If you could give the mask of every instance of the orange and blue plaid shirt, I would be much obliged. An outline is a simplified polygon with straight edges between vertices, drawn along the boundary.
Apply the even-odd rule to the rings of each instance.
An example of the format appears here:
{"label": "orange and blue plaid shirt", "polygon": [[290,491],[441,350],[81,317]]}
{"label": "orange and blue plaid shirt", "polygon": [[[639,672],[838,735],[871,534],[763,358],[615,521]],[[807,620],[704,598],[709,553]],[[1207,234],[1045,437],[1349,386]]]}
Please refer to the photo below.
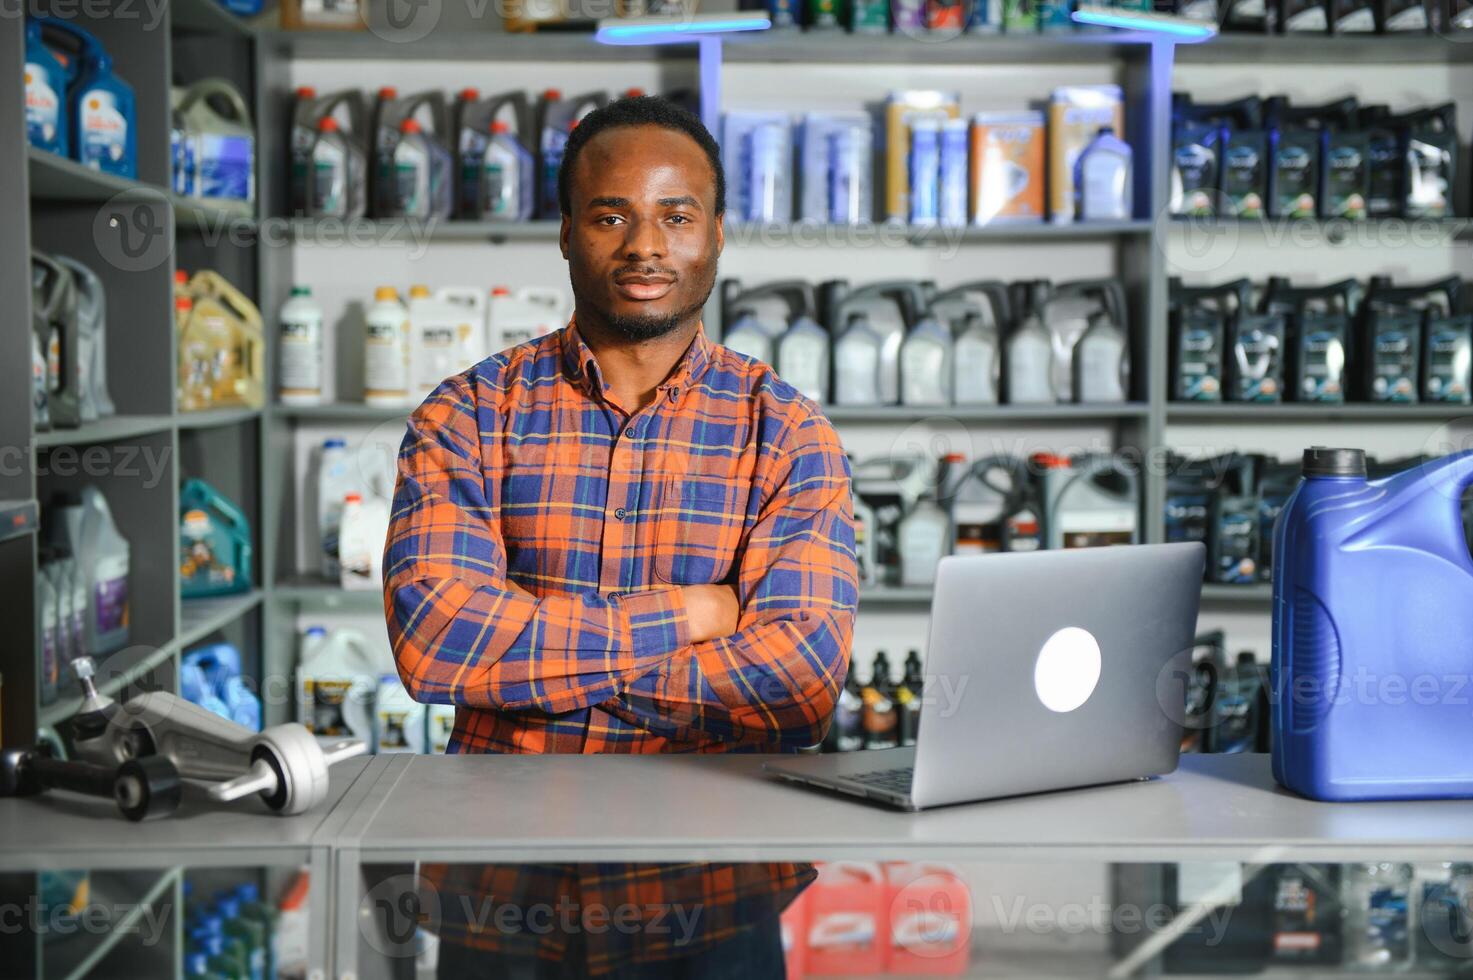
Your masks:
{"label": "orange and blue plaid shirt", "polygon": [[[594,355],[571,322],[560,331],[511,348],[444,382],[412,415],[398,463],[398,482],[384,561],[386,619],[400,675],[417,701],[457,705],[450,752],[789,752],[821,741],[847,673],[858,589],[849,463],[833,427],[817,407],[761,363],[709,341],[702,326],[650,405],[631,412],[613,403]],[[698,893],[728,913],[745,903],[795,892],[813,873],[795,865],[642,867],[622,877],[607,865],[524,868],[510,885],[507,868],[440,869],[436,881],[461,893],[560,894],[577,882],[586,901],[637,886],[641,895]],[[741,609],[737,632],[716,640],[692,643],[681,586],[721,583],[735,585]],[[639,950],[589,952],[602,965],[660,955],[648,938]],[[496,949],[507,937],[479,934],[448,938]],[[538,951],[558,956],[557,939],[543,936]],[[704,938],[714,941],[740,927],[735,923]],[[715,914],[710,925],[741,916]]]}

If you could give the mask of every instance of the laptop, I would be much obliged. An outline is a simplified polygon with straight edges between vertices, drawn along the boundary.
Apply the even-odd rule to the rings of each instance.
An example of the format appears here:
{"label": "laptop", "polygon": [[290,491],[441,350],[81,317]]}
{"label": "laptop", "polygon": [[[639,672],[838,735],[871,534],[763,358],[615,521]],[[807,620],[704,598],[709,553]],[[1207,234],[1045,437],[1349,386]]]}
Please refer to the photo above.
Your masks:
{"label": "laptop", "polygon": [[864,798],[910,810],[1045,791],[1147,778],[1172,772],[1178,766],[1186,679],[1189,675],[1207,549],[1199,542],[946,557],[938,564],[927,643],[924,691],[915,746],[905,748],[797,756],[767,763],[764,769],[781,779]]}

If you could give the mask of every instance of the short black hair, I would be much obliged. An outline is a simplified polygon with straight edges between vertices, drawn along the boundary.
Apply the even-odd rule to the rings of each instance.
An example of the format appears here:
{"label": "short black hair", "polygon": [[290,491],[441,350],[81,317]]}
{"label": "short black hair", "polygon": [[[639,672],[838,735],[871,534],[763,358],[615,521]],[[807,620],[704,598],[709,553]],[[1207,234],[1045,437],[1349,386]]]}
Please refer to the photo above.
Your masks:
{"label": "short black hair", "polygon": [[607,130],[622,127],[652,125],[686,134],[696,142],[705,153],[714,172],[716,216],[723,215],[725,207],[725,177],[718,145],[699,118],[681,106],[660,95],[639,95],[619,98],[585,116],[572,130],[566,143],[558,174],[558,194],[561,214],[571,215],[571,176],[582,149],[592,138]]}

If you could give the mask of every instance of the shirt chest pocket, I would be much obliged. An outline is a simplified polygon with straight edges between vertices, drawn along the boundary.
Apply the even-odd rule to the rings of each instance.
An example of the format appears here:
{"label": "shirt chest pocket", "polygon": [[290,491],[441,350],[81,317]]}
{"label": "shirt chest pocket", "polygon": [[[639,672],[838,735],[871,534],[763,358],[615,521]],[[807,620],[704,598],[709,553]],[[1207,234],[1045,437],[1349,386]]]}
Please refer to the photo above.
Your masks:
{"label": "shirt chest pocket", "polygon": [[732,570],[740,547],[750,487],[740,481],[711,476],[682,474],[670,476],[664,481],[655,515],[653,573],[658,582],[668,585],[720,584]]}

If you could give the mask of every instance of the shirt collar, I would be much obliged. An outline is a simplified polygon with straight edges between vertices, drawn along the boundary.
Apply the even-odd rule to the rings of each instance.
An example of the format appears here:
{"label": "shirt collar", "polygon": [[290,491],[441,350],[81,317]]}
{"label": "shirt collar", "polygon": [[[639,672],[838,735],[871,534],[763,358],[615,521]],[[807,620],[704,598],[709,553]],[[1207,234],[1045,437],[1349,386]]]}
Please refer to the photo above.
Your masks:
{"label": "shirt collar", "polygon": [[[698,323],[693,339],[665,381],[656,390],[666,393],[666,397],[673,403],[692,384],[698,381],[710,361],[712,345],[704,330],[703,321]],[[577,330],[575,320],[571,318],[563,331],[561,348],[564,366],[571,380],[584,385],[589,392],[602,392],[604,385],[601,370],[593,353]]]}

